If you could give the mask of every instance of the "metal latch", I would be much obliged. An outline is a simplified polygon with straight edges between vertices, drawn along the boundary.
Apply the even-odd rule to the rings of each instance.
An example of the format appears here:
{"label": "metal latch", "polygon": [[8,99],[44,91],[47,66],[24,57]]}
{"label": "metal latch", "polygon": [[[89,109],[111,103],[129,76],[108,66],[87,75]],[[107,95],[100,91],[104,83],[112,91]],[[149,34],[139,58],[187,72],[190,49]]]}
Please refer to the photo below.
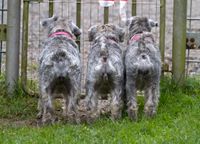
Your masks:
{"label": "metal latch", "polygon": [[187,32],[186,41],[186,48],[189,49],[200,49],[200,32],[199,31],[197,32]]}

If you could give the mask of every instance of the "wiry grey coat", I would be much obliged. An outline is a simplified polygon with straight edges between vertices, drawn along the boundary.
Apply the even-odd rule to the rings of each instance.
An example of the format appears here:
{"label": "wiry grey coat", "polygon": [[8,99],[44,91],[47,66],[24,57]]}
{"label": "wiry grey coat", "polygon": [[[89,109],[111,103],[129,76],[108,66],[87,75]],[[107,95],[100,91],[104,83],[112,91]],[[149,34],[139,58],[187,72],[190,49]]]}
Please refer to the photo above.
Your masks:
{"label": "wiry grey coat", "polygon": [[[53,101],[52,101],[55,97],[59,96],[63,97],[64,101],[64,115],[74,119],[76,114],[76,110],[77,100],[80,93],[81,77],[81,60],[78,47],[73,38],[71,32],[76,36],[80,35],[80,31],[71,21],[67,23],[64,19],[59,19],[55,16],[44,21],[43,21],[42,25],[48,28],[49,32],[49,37],[44,41],[43,46],[43,50],[40,55],[39,64],[39,84],[41,97],[38,104],[39,112],[38,116],[42,118],[42,122],[45,123],[50,122],[54,122],[55,118],[53,105]],[[62,32],[67,34],[63,34],[57,35],[52,35],[57,32]]]}
{"label": "wiry grey coat", "polygon": [[122,29],[114,25],[110,24],[100,25],[91,27],[89,31],[89,40],[93,42],[89,52],[87,68],[86,87],[86,99],[88,108],[91,112],[89,117],[94,118],[98,117],[97,106],[97,100],[101,97],[107,96],[109,93],[111,96],[111,115],[114,120],[121,117],[122,102],[123,88],[123,82],[124,78],[123,74],[124,70],[123,61],[123,53],[119,43],[123,41],[124,33]]}
{"label": "wiry grey coat", "polygon": [[[158,102],[160,94],[159,86],[161,70],[161,65],[160,52],[158,47],[156,45],[152,33],[150,32],[152,27],[158,24],[149,19],[145,17],[132,17],[128,22],[128,30],[129,28],[128,35],[129,39],[128,40],[128,45],[127,49],[125,53],[125,58],[126,80],[126,93],[128,110],[128,114],[131,119],[137,119],[137,112],[138,110],[136,94],[137,90],[144,90],[145,100],[145,105],[144,110],[147,116],[151,116],[155,115]],[[140,38],[134,38],[134,36],[138,37]]]}

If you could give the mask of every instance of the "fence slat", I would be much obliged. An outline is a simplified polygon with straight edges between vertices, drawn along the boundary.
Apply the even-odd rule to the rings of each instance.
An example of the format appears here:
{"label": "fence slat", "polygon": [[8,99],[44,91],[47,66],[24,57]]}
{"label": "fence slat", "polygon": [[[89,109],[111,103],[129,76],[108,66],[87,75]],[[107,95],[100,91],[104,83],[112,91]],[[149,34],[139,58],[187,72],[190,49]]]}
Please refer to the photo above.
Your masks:
{"label": "fence slat", "polygon": [[[77,0],[76,9],[76,24],[80,29],[81,27],[81,0]],[[79,47],[79,52],[80,50],[80,37],[78,37],[76,41]]]}
{"label": "fence slat", "polygon": [[51,0],[50,2],[49,0],[49,17],[52,17],[54,13],[54,2],[53,1],[55,0]]}
{"label": "fence slat", "polygon": [[136,16],[137,13],[137,9],[136,4],[137,0],[132,0],[132,16]]}
{"label": "fence slat", "polygon": [[179,0],[174,0],[174,4],[173,23],[173,41],[172,60],[172,64],[173,78],[177,84],[183,84],[183,83],[185,79],[185,64],[186,46],[186,39],[187,15],[187,1]]}
{"label": "fence slat", "polygon": [[23,25],[22,30],[23,28],[22,33],[22,46],[21,61],[21,78],[23,86],[26,86],[27,80],[27,65],[28,49],[28,30],[29,14],[29,1],[24,1],[23,14]]}
{"label": "fence slat", "polygon": [[161,54],[161,58],[163,64],[164,63],[165,51],[165,34],[166,20],[165,22],[166,18],[166,0],[160,0],[160,27],[159,25],[160,29],[160,35],[159,46]]}
{"label": "fence slat", "polygon": [[105,7],[104,10],[104,24],[107,24],[109,21],[109,7]]}
{"label": "fence slat", "polygon": [[6,59],[6,82],[8,86],[8,87],[7,91],[9,95],[13,95],[11,94],[13,93],[19,78],[19,55],[20,37],[20,21],[21,5],[21,1],[15,0],[9,0],[8,3],[7,23],[8,27],[7,36],[7,41],[6,54],[7,52]]}

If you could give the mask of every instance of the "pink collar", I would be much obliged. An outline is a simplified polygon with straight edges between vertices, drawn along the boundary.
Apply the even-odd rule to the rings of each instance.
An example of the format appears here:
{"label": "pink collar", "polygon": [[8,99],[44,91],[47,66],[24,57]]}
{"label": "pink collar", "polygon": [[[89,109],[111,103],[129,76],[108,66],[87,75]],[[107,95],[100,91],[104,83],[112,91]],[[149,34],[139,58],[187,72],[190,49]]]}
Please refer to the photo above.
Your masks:
{"label": "pink collar", "polygon": [[138,34],[133,35],[129,41],[129,42],[132,41],[137,41],[141,38],[142,34],[142,33]]}
{"label": "pink collar", "polygon": [[53,37],[59,35],[63,35],[70,39],[73,39],[73,35],[71,33],[63,31],[58,31],[60,32],[55,32],[51,34],[50,33],[48,37]]}

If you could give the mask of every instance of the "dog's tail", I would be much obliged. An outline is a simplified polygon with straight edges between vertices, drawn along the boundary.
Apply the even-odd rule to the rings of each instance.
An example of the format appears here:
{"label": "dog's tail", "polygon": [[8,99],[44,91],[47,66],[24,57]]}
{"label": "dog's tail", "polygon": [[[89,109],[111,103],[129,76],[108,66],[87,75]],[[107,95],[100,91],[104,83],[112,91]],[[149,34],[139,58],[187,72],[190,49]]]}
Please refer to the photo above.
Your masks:
{"label": "dog's tail", "polygon": [[68,74],[68,70],[70,66],[71,62],[70,64],[70,59],[66,51],[61,49],[57,50],[52,56],[51,59],[53,63],[54,70],[56,74],[57,75],[61,77],[66,77]]}
{"label": "dog's tail", "polygon": [[107,66],[108,62],[107,64],[108,56],[108,51],[107,47],[105,43],[102,43],[100,50],[100,55],[101,61],[103,65],[102,69],[103,71],[103,77],[106,81],[108,79],[107,68]]}
{"label": "dog's tail", "polygon": [[58,49],[53,55],[51,59],[52,61],[56,61],[57,62],[65,60],[67,56],[66,52],[63,50]]}
{"label": "dog's tail", "polygon": [[108,55],[108,51],[107,47],[105,43],[104,42],[101,46],[100,53],[100,57],[102,58],[102,62],[106,63],[107,61]]}

